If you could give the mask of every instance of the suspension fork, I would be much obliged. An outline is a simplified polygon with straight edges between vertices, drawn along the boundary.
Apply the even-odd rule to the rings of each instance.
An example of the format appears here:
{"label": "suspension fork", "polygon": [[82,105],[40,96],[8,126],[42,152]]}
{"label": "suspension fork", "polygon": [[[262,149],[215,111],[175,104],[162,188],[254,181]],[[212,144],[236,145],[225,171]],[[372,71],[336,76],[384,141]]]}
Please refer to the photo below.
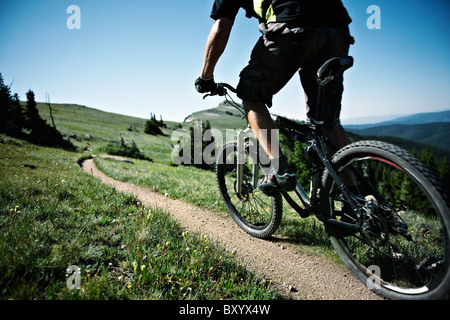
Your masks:
{"label": "suspension fork", "polygon": [[[245,162],[245,143],[246,139],[250,139],[250,140],[257,149],[256,139],[252,135],[252,130],[249,126],[247,129],[238,131],[237,136],[237,170],[236,174],[237,176],[236,187],[236,191],[239,196],[242,194],[242,189],[244,172]],[[255,151],[256,158],[252,166],[252,186],[255,188],[257,185],[259,176],[258,155],[258,150]]]}

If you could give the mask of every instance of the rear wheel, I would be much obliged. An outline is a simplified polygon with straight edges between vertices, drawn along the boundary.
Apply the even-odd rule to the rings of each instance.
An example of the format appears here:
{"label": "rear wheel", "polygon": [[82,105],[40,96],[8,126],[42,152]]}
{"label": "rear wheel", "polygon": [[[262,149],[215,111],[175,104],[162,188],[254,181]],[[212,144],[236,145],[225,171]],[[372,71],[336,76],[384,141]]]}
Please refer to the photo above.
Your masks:
{"label": "rear wheel", "polygon": [[244,171],[240,195],[237,191],[237,142],[233,141],[225,144],[219,152],[216,163],[216,174],[219,188],[224,202],[231,216],[240,227],[249,234],[255,237],[262,238],[268,238],[276,231],[281,221],[282,215],[282,198],[280,193],[271,196],[267,196],[254,185],[253,176],[253,165],[256,161],[257,156],[250,154],[248,145],[246,148]]}
{"label": "rear wheel", "polygon": [[324,212],[330,218],[357,225],[361,231],[353,231],[327,226],[333,246],[346,265],[365,283],[378,294],[391,299],[444,299],[449,297],[450,289],[450,237],[450,223],[448,193],[434,173],[416,158],[402,149],[386,143],[375,141],[362,141],[350,145],[337,152],[333,159],[334,167],[338,173],[343,173],[347,167],[354,172],[359,190],[353,197],[359,207],[359,214],[352,209],[349,202],[345,200],[340,189],[328,173],[324,174],[321,201]]}

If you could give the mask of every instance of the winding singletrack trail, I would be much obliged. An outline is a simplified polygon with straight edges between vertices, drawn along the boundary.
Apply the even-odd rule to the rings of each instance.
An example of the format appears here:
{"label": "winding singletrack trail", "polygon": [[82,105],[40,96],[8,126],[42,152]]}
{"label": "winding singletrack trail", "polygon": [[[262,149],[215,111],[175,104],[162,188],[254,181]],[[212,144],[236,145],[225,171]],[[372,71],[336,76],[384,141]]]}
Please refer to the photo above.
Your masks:
{"label": "winding singletrack trail", "polygon": [[335,265],[323,258],[300,252],[282,239],[262,240],[251,237],[238,227],[230,217],[201,209],[190,204],[161,195],[147,188],[141,187],[128,183],[117,181],[105,175],[96,168],[92,158],[83,162],[82,166],[85,171],[100,179],[104,183],[112,186],[118,191],[135,195],[146,206],[164,210],[191,232],[207,235],[209,239],[214,240],[229,251],[235,251],[238,260],[248,269],[261,277],[273,280],[273,285],[285,299],[302,300],[377,300],[382,299],[369,290],[344,267]]}

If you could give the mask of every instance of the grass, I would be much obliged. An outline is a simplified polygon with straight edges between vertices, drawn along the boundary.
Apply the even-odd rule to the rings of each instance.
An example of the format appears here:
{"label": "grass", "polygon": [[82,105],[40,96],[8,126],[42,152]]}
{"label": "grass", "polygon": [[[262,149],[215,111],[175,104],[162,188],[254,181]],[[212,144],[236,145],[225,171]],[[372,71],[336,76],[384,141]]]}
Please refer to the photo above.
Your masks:
{"label": "grass", "polygon": [[[234,256],[201,234],[190,234],[165,212],[145,207],[134,197],[117,192],[81,170],[76,161],[85,154],[35,146],[22,141],[0,137],[0,259],[0,298],[5,299],[221,299],[279,299],[278,295],[272,291],[268,282],[253,275],[236,262]],[[74,264],[81,269],[80,289],[68,289],[66,269]]]}

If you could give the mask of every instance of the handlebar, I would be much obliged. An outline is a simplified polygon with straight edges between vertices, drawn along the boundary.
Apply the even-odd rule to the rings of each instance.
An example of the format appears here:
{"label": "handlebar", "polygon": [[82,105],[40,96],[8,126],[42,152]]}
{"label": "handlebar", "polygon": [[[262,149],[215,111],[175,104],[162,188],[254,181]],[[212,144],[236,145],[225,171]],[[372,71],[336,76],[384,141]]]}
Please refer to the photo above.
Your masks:
{"label": "handlebar", "polygon": [[205,95],[203,98],[204,99],[209,96],[214,96],[216,95],[221,96],[225,96],[227,93],[227,89],[235,93],[236,93],[236,89],[232,86],[226,83],[217,83],[216,89],[210,93]]}

